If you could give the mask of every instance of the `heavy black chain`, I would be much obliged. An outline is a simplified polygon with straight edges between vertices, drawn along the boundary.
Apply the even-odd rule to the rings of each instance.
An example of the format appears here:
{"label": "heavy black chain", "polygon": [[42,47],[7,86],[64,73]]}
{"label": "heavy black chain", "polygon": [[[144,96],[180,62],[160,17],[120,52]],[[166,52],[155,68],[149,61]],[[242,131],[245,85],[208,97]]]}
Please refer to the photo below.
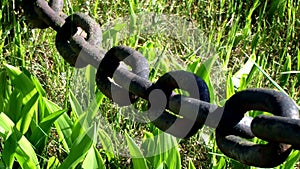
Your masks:
{"label": "heavy black chain", "polygon": [[[148,80],[149,72],[149,67],[146,59],[138,52],[126,46],[117,46],[112,48],[107,52],[99,48],[102,41],[102,34],[100,26],[88,15],[80,13],[75,13],[69,16],[62,12],[63,6],[63,0],[53,0],[49,2],[42,0],[23,0],[23,7],[27,19],[33,27],[42,29],[50,27],[57,32],[56,41],[56,45],[57,49],[62,56],[70,65],[78,68],[82,68],[89,64],[97,68],[96,83],[101,92],[121,106],[125,106],[133,104],[140,97],[150,102],[150,107],[148,111],[148,116],[152,123],[160,129],[177,137],[186,138],[192,136],[205,125],[216,128],[216,135],[217,145],[224,154],[241,162],[248,165],[262,167],[274,167],[281,164],[286,160],[292,149],[300,149],[300,124],[298,108],[292,99],[283,93],[267,89],[248,89],[237,93],[230,98],[226,103],[223,109],[209,103],[210,101],[208,88],[206,84],[202,79],[191,73],[184,71],[174,71],[167,73],[159,78],[157,82],[153,84]],[[259,115],[254,118],[243,116],[248,110],[256,110],[270,112],[276,116]],[[245,140],[245,139],[256,137],[269,142],[265,145],[255,144]],[[189,97],[173,93],[175,88],[185,90],[190,94]],[[154,98],[161,97],[166,99],[167,104],[163,105]],[[86,37],[76,33],[79,27],[87,33]],[[120,65],[121,60],[132,68],[131,72],[124,66]],[[185,83],[187,82],[195,82],[195,84]],[[110,78],[114,79],[114,83],[111,82]],[[167,113],[169,111],[173,112],[174,114]],[[182,118],[174,115],[179,114]]]}

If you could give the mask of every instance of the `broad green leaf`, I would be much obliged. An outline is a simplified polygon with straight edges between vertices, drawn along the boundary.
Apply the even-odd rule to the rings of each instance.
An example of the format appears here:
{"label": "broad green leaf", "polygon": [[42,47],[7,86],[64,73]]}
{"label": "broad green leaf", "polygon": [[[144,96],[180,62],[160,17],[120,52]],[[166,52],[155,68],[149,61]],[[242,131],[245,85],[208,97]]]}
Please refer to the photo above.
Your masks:
{"label": "broad green leaf", "polygon": [[242,75],[239,81],[240,81],[240,84],[238,90],[239,91],[245,90],[247,87],[247,75],[245,74],[243,75]]}
{"label": "broad green leaf", "polygon": [[231,96],[235,94],[233,80],[232,82],[232,77],[231,73],[229,73],[226,82],[227,80],[226,85],[226,98],[230,98]]}
{"label": "broad green leaf", "polygon": [[72,140],[76,140],[75,139],[89,128],[91,123],[93,123],[94,119],[95,115],[96,116],[99,109],[99,107],[96,101],[97,100],[93,100],[90,104],[87,110],[84,112],[75,120],[73,129],[72,130],[72,134],[71,136]]}
{"label": "broad green leaf", "polygon": [[83,114],[83,109],[82,111],[81,105],[78,101],[74,95],[72,91],[70,91],[69,94],[69,101],[71,105],[72,110],[76,115],[77,118]]}
{"label": "broad green leaf", "polygon": [[220,157],[220,159],[216,166],[213,167],[213,169],[221,169],[225,168],[226,164],[226,161],[224,157]]}
{"label": "broad green leaf", "polygon": [[85,169],[104,169],[106,168],[103,160],[100,154],[96,148],[94,147],[96,146],[92,146],[88,152],[88,153],[82,165],[82,168]]}
{"label": "broad green leaf", "polygon": [[[39,165],[39,163],[35,152],[30,143],[25,137],[26,136],[21,136],[21,133],[17,133],[20,135],[16,138],[20,137],[17,142],[17,147],[15,156],[17,160],[22,168],[32,168],[32,169],[36,168],[40,168]],[[15,132],[19,132],[17,131],[15,130]]]}
{"label": "broad green leaf", "polygon": [[15,124],[13,122],[7,115],[2,112],[1,114],[0,112],[0,136],[3,137],[4,141],[11,133],[11,131]]}
{"label": "broad green leaf", "polygon": [[54,121],[58,119],[61,115],[67,111],[65,108],[64,110],[60,110],[51,114],[46,117],[41,121],[40,126],[42,129],[50,128]]}
{"label": "broad green leaf", "polygon": [[178,145],[176,138],[168,134],[163,133],[158,135],[157,146],[156,144],[157,148],[156,154],[157,154],[154,159],[155,163],[154,161],[155,164],[159,164],[162,162],[164,162],[168,167],[169,168],[181,168],[181,162],[180,155],[177,149],[177,145]]}
{"label": "broad green leaf", "polygon": [[[73,123],[66,113],[65,113],[61,115],[60,116],[54,123],[55,126],[60,139],[66,151],[69,152],[69,149],[72,145],[71,135],[73,126]],[[45,98],[43,98],[46,113],[44,114],[51,114],[51,112],[56,112],[62,109],[57,105],[54,103],[50,101]]]}
{"label": "broad green leaf", "polygon": [[86,72],[85,73],[87,82],[89,87],[88,88],[89,90],[88,95],[89,93],[88,97],[90,97],[87,99],[91,100],[93,97],[95,92],[96,86],[95,80],[97,69],[96,69],[90,65],[89,64],[86,68]]}
{"label": "broad green leaf", "polygon": [[25,134],[29,128],[31,122],[33,118],[35,112],[36,112],[38,104],[37,105],[39,96],[37,92],[24,106],[22,109],[22,113],[21,116],[16,125],[17,129],[22,133]]}
{"label": "broad green leaf", "polygon": [[32,77],[32,81],[40,95],[44,97],[46,97],[46,93],[41,84],[36,77]]}
{"label": "broad green leaf", "polygon": [[170,136],[169,138],[168,136],[168,141],[170,142],[166,144],[171,144],[169,145],[173,146],[171,149],[166,152],[167,158],[166,163],[169,169],[170,168],[175,169],[179,169],[183,168],[181,166],[181,159],[180,155],[177,145],[177,141],[175,137]]}
{"label": "broad green leaf", "polygon": [[49,158],[48,161],[46,169],[54,169],[58,168],[58,167],[60,164],[59,160],[54,156],[53,156]]}
{"label": "broad green leaf", "polygon": [[6,64],[5,66],[7,73],[9,76],[11,80],[13,86],[14,86],[22,92],[24,96],[28,96],[26,95],[31,94],[27,97],[29,97],[35,94],[36,93],[32,92],[35,88],[35,86],[29,77],[27,76],[21,71],[17,68]]}
{"label": "broad green leaf", "polygon": [[16,151],[17,145],[17,141],[15,137],[14,130],[12,130],[11,134],[9,136],[4,142],[4,147],[2,151],[2,158],[4,163],[7,168],[12,168],[14,161],[14,159]]}
{"label": "broad green leaf", "polygon": [[165,162],[161,162],[163,163],[158,164],[158,167],[155,169],[168,169],[168,167]]}
{"label": "broad green leaf", "polygon": [[13,164],[15,158],[22,168],[33,168],[31,169],[40,168],[39,163],[35,152],[31,145],[31,143],[27,140],[25,136],[15,128],[14,129],[12,133],[9,138],[5,141],[2,157],[6,165],[7,166],[11,168]]}
{"label": "broad green leaf", "polygon": [[153,155],[155,154],[156,142],[154,140],[154,135],[150,132],[146,131],[142,132],[144,133],[144,137],[143,138],[141,147],[143,152],[144,152],[145,156],[147,156],[147,160],[150,161],[151,164],[153,164]]}
{"label": "broad green leaf", "polygon": [[209,90],[210,98],[210,103],[214,103],[216,98],[215,90],[210,77],[208,75],[208,81],[206,82]]}
{"label": "broad green leaf", "polygon": [[69,152],[69,149],[72,145],[71,135],[73,126],[73,124],[68,115],[64,113],[54,122],[58,134],[60,138],[60,142],[61,140],[67,152]]}
{"label": "broad green leaf", "polygon": [[[7,76],[6,72],[1,69],[0,72],[0,85],[1,83],[0,88],[0,102],[1,100],[0,104],[3,104],[3,102],[1,98],[4,98],[2,99],[6,98],[6,91],[8,87],[8,81],[6,76]],[[0,111],[4,111],[2,110],[0,109]]]}
{"label": "broad green leaf", "polygon": [[105,153],[107,156],[109,162],[113,157],[114,159],[114,149],[113,144],[111,138],[103,129],[99,129],[98,134],[99,134],[100,140],[102,144],[104,151],[105,149]]}
{"label": "broad green leaf", "polygon": [[126,24],[122,23],[120,23],[116,24],[113,28],[114,29],[110,29],[103,32],[103,42],[107,41],[108,40],[114,38],[112,39],[116,39],[117,37],[117,33],[126,27]]}
{"label": "broad green leaf", "polygon": [[4,162],[0,161],[0,168],[4,169],[5,167],[5,166]]}
{"label": "broad green leaf", "polygon": [[[253,60],[255,60],[255,55],[252,55],[250,60],[249,58],[248,60],[232,77],[232,81],[235,88],[241,88],[239,87],[243,85],[244,86],[248,84],[242,84],[242,81],[241,83],[242,78],[248,77],[247,76],[251,71],[254,65]],[[243,81],[246,82],[248,81]],[[244,79],[243,80],[246,80]]]}
{"label": "broad green leaf", "polygon": [[189,161],[189,165],[188,169],[196,169],[196,168],[191,160]]}
{"label": "broad green leaf", "polygon": [[201,61],[201,60],[200,56],[198,59],[197,57],[197,60],[193,62],[188,64],[188,69],[187,70],[192,72],[193,73],[197,74],[195,73],[198,71],[199,65]]}
{"label": "broad green leaf", "polygon": [[216,56],[212,57],[211,57],[206,60],[203,64],[201,64],[200,68],[197,70],[196,75],[200,77],[205,81],[207,82],[210,79],[208,79],[210,75],[211,69],[213,66],[217,58]]}
{"label": "broad green leaf", "polygon": [[72,132],[71,136],[72,142],[76,140],[80,135],[85,134],[83,133],[87,130],[84,129],[88,129],[88,127],[86,128],[82,125],[84,125],[84,122],[86,118],[86,114],[82,114],[74,123],[72,130]]}
{"label": "broad green leaf", "polygon": [[10,118],[14,123],[18,123],[16,122],[19,121],[22,115],[22,106],[23,106],[22,102],[23,98],[23,94],[17,89],[14,89],[16,90],[13,90],[9,98],[7,106],[5,112]]}
{"label": "broad green leaf", "polygon": [[70,152],[64,162],[63,162],[59,168],[60,169],[74,168],[76,166],[82,161],[88,152],[91,147],[92,147],[96,132],[96,129],[94,124],[85,134],[77,138],[72,146],[70,150]]}
{"label": "broad green leaf", "polygon": [[33,133],[30,138],[30,142],[33,144],[37,151],[43,151],[44,147],[46,146],[46,142],[52,126],[57,119],[64,113],[67,111],[65,110],[60,110],[58,111],[53,113],[49,115],[41,121],[41,123],[36,126],[33,130]]}
{"label": "broad green leaf", "polygon": [[132,159],[133,163],[133,167],[136,169],[146,169],[148,168],[147,163],[145,158],[143,158],[143,154],[140,149],[131,137],[126,133],[125,132],[125,136],[129,149]]}
{"label": "broad green leaf", "polygon": [[284,168],[287,169],[295,168],[295,165],[299,162],[300,156],[300,152],[298,150],[294,150],[289,156],[285,163]]}
{"label": "broad green leaf", "polygon": [[154,153],[156,154],[153,158],[153,162],[151,163],[155,166],[153,167],[156,168],[162,163],[164,163],[165,160],[164,155],[165,155],[164,152],[163,144],[165,144],[165,142],[160,138],[164,137],[165,133],[164,133],[160,130],[156,129],[155,131],[154,129],[154,133],[156,136],[154,140],[155,144],[156,142]]}

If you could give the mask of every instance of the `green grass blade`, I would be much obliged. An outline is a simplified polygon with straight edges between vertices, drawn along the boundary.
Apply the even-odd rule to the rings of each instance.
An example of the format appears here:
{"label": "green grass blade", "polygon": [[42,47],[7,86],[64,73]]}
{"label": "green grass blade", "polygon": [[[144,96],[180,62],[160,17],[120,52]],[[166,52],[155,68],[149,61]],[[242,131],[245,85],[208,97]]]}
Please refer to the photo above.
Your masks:
{"label": "green grass blade", "polygon": [[13,163],[16,146],[15,142],[9,141],[13,138],[11,137],[10,137],[13,131],[13,128],[15,124],[13,122],[6,114],[2,113],[0,113],[0,135],[4,140],[4,148],[2,152],[2,157],[4,164],[5,165],[10,168],[12,167]]}
{"label": "green grass blade", "polygon": [[60,164],[59,160],[54,156],[52,157],[50,157],[48,161],[46,169],[54,169],[58,168],[58,167]]}
{"label": "green grass blade", "polygon": [[151,163],[149,164],[153,164],[154,163],[153,158],[154,160],[153,154],[155,154],[156,142],[154,140],[154,134],[150,132],[146,131],[144,131],[144,135],[141,147],[142,147],[142,149],[147,158],[147,160]]}
{"label": "green grass blade", "polygon": [[36,169],[40,168],[39,165],[39,163],[35,152],[31,145],[31,143],[27,140],[25,136],[21,135],[21,134],[19,131],[15,130],[17,141],[17,145],[16,152],[15,156],[17,160],[22,168],[32,168],[32,169],[36,168]]}
{"label": "green grass blade", "polygon": [[28,131],[30,124],[34,117],[34,115],[37,111],[38,101],[39,96],[37,92],[24,106],[22,109],[22,113],[20,118],[16,125],[17,129],[22,133],[24,134]]}
{"label": "green grass blade", "polygon": [[298,50],[297,57],[297,70],[300,71],[300,50]]}
{"label": "green grass blade", "polygon": [[4,139],[6,139],[11,133],[11,131],[15,124],[13,122],[7,115],[2,112],[1,114],[0,112],[0,136]]}
{"label": "green grass blade", "polygon": [[85,130],[86,129],[89,127],[85,127],[84,122],[85,124],[86,114],[82,114],[74,123],[71,136],[72,140],[72,142],[76,140],[80,135],[84,134]]}
{"label": "green grass blade", "polygon": [[87,66],[85,74],[86,76],[86,80],[88,84],[89,93],[87,94],[89,94],[88,97],[89,100],[93,99],[94,93],[95,93],[96,85],[95,80],[97,69],[96,69],[91,66]]}
{"label": "green grass blade", "polygon": [[41,84],[36,77],[32,77],[32,82],[35,86],[37,90],[41,96],[46,97],[46,92],[43,88]]}
{"label": "green grass blade", "polygon": [[[28,77],[21,71],[17,68],[10,65],[5,65],[5,66],[7,73],[11,80],[13,86],[14,86],[22,92],[24,96],[27,96],[30,92],[31,94],[33,89],[34,90],[35,89],[35,85],[34,85],[29,77]],[[34,92],[32,95],[35,94]]]}
{"label": "green grass blade", "polygon": [[5,112],[8,117],[15,123],[17,123],[18,120],[20,120],[20,118],[22,115],[22,109],[23,103],[22,105],[23,98],[23,94],[18,90],[13,90],[9,97],[9,99],[7,103]]}
{"label": "green grass blade", "polygon": [[226,82],[227,80],[226,85],[226,98],[230,98],[233,94],[234,96],[235,91],[234,90],[234,86],[231,73],[229,73]]}
{"label": "green grass blade", "polygon": [[[286,59],[286,60],[283,66],[283,68],[282,72],[286,72],[291,71],[292,67],[291,69],[292,64],[291,57],[288,53]],[[281,74],[280,81],[280,86],[283,86],[287,84],[289,80],[290,76],[290,74]]]}
{"label": "green grass blade", "polygon": [[297,149],[296,151],[293,151],[289,156],[285,163],[284,168],[284,169],[288,169],[295,168],[295,166],[299,161],[300,157],[300,153]]}
{"label": "green grass blade", "polygon": [[196,169],[196,168],[191,160],[189,161],[189,165],[188,169]]}
{"label": "green grass blade", "polygon": [[106,168],[103,160],[100,154],[96,148],[94,147],[96,146],[92,146],[88,152],[88,153],[82,165],[82,168],[85,169],[104,169]]}
{"label": "green grass blade", "polygon": [[9,95],[7,93],[7,91],[9,86],[8,82],[9,84],[9,80],[7,80],[7,73],[3,70],[1,68],[0,73],[0,85],[1,83],[0,88],[0,112],[3,112],[5,108],[4,98],[5,99],[9,97]]}
{"label": "green grass blade", "polygon": [[102,129],[99,129],[98,134],[104,150],[105,150],[105,153],[108,159],[108,161],[109,161],[115,157],[114,152],[113,142],[112,142],[111,138],[107,133],[107,132]]}
{"label": "green grass blade", "polygon": [[262,67],[261,67],[253,60],[244,52],[243,52],[248,58],[248,59],[252,61],[253,63],[258,69],[262,74],[263,72],[263,74],[276,88],[280,91],[286,94],[287,95],[288,95],[285,91],[280,85],[276,83],[276,81],[271,78],[270,75],[269,75],[264,71]]}
{"label": "green grass blade", "polygon": [[162,162],[161,165],[160,163],[156,169],[168,169],[168,167],[165,162]]}
{"label": "green grass blade", "polygon": [[63,114],[54,122],[57,131],[60,138],[60,142],[61,140],[67,152],[69,152],[69,149],[72,145],[71,135],[73,126],[73,124],[68,115],[67,114]]}
{"label": "green grass blade", "polygon": [[12,133],[9,138],[5,141],[4,146],[4,148],[2,154],[3,159],[6,165],[7,166],[11,168],[13,164],[15,158],[22,168],[33,168],[31,169],[40,168],[39,163],[35,152],[31,145],[31,143],[27,140],[25,136],[15,128],[14,129]]}
{"label": "green grass blade", "polygon": [[76,167],[84,158],[93,144],[94,138],[96,133],[95,130],[95,126],[92,126],[87,132],[87,133],[77,138],[77,139],[72,146],[70,150],[70,152],[65,160],[59,167],[59,169],[63,169],[72,168]]}
{"label": "green grass blade", "polygon": [[[73,123],[66,113],[65,113],[61,115],[54,123],[55,126],[58,134],[63,145],[66,151],[69,152],[69,148],[71,147],[72,143],[71,136],[73,125]],[[54,103],[50,101],[45,98],[43,98],[43,100],[45,107],[45,111],[48,112],[44,114],[51,114],[52,112],[56,112],[62,109],[57,105]]]}
{"label": "green grass blade", "polygon": [[69,96],[69,101],[71,105],[72,110],[76,115],[77,118],[83,114],[83,111],[79,102],[74,95],[72,91],[70,91]]}
{"label": "green grass blade", "polygon": [[62,114],[66,112],[66,110],[60,110],[58,111],[53,113],[49,115],[42,120],[40,124],[34,128],[33,129],[33,133],[30,138],[30,141],[34,146],[37,150],[37,151],[41,151],[45,148],[47,139],[50,132],[51,128],[54,123]]}
{"label": "green grass blade", "polygon": [[196,75],[200,77],[205,81],[207,82],[209,79],[209,75],[210,77],[211,70],[217,58],[216,56],[212,57],[211,57],[206,60],[203,64],[201,64],[200,68],[197,70]]}
{"label": "green grass blade", "polygon": [[216,166],[213,167],[213,169],[221,169],[226,168],[226,161],[224,157],[220,157],[220,159]]}
{"label": "green grass blade", "polygon": [[[300,51],[298,48],[297,57],[297,71],[300,71]],[[300,72],[297,76],[298,81],[297,84],[298,85],[300,85]]]}
{"label": "green grass blade", "polygon": [[131,137],[126,133],[125,132],[125,136],[129,149],[132,159],[133,163],[133,168],[138,169],[146,169],[148,168],[147,163],[145,158],[143,158],[143,154],[140,149]]}
{"label": "green grass blade", "polygon": [[12,168],[14,161],[17,145],[17,142],[15,138],[14,132],[13,128],[10,136],[9,134],[9,137],[5,140],[4,141],[4,146],[2,152],[2,157],[4,164],[7,168]]}
{"label": "green grass blade", "polygon": [[[241,81],[243,77],[248,77],[248,76],[253,68],[254,64],[253,61],[254,59],[255,61],[255,57],[254,54],[251,58],[252,60],[249,59],[241,68],[241,69],[238,70],[232,77],[233,84],[235,88],[240,88],[241,85],[242,87]],[[248,84],[244,84],[243,84],[244,86]],[[245,82],[247,83],[247,81]]]}
{"label": "green grass blade", "polygon": [[[179,169],[183,168],[181,166],[181,159],[180,154],[177,148],[177,146],[174,147],[170,149],[170,150],[166,152],[168,157],[166,161],[166,163],[169,169],[170,168],[175,169]],[[170,137],[170,141],[169,139],[171,145],[176,145],[177,143],[176,138],[174,137]]]}

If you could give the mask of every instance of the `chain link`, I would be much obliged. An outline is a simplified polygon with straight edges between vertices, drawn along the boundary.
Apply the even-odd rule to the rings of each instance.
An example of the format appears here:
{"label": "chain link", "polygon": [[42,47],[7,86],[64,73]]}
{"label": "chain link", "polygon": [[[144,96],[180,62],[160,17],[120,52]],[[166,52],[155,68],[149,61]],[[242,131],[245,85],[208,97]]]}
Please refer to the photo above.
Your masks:
{"label": "chain link", "polygon": [[[174,71],[167,73],[161,77],[154,84],[148,80],[149,72],[149,67],[146,59],[138,52],[128,47],[122,46],[113,47],[107,52],[100,48],[102,40],[102,34],[101,29],[98,23],[86,14],[80,13],[75,13],[69,16],[62,12],[63,6],[63,0],[54,0],[49,3],[44,0],[24,0],[22,5],[26,16],[32,27],[44,29],[50,27],[57,32],[56,41],[56,45],[57,49],[62,56],[70,65],[78,68],[82,68],[89,64],[97,68],[96,83],[101,92],[121,106],[131,105],[140,97],[149,101],[149,105],[148,115],[153,124],[160,129],[177,137],[184,138],[188,138],[192,136],[205,125],[216,128],[216,137],[217,145],[224,154],[245,164],[260,167],[274,167],[283,163],[290,153],[292,149],[299,149],[300,141],[300,124],[298,108],[291,98],[280,92],[266,89],[248,89],[237,93],[230,98],[226,103],[224,108],[218,108],[216,105],[210,104],[209,91],[207,85],[202,79],[191,73],[183,71]],[[244,117],[244,113],[251,110],[257,110],[269,112],[276,116],[259,115],[254,118],[250,117]],[[265,145],[257,144],[244,140],[253,137],[259,138],[269,142]],[[174,89],[181,89],[188,92],[189,96],[180,95],[173,92]],[[120,64],[121,61],[130,66],[133,71],[129,71],[127,67]],[[80,29],[87,34],[77,33]],[[109,79],[109,78],[114,79],[114,84]],[[166,101],[164,105],[161,100]],[[196,82],[192,85],[190,82]],[[183,116],[180,118],[176,115]]]}

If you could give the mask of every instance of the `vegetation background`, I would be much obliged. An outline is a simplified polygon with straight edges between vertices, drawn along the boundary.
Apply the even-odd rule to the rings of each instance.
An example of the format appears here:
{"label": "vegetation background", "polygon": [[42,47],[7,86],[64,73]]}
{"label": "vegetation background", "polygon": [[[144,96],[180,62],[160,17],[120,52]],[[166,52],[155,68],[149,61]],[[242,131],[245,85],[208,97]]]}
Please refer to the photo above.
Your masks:
{"label": "vegetation background", "polygon": [[[115,134],[105,132],[94,119],[102,117],[111,124],[113,129],[124,134],[126,139],[126,145],[131,155],[138,155],[143,153],[133,138],[137,135],[150,141],[159,131],[150,124],[141,124],[134,122],[118,113],[121,109],[109,101],[95,88],[96,103],[91,112],[101,112],[90,114],[81,108],[81,102],[71,85],[78,71],[67,64],[59,54],[55,46],[55,39],[56,33],[51,29],[31,29],[18,6],[19,1],[1,0],[0,5],[0,36],[0,168],[140,168],[256,168],[244,165],[223,155],[218,149],[216,145],[213,132],[205,128],[192,138],[185,140],[178,140],[169,136],[155,140],[151,143],[143,142],[149,150],[153,149],[153,142],[157,143],[157,148],[167,144],[180,143],[168,151],[153,157],[137,158],[129,158],[118,153],[120,147],[114,147],[115,138],[110,136]],[[276,0],[270,1],[248,0],[244,1],[234,0],[227,1],[221,0],[198,1],[192,0],[173,1],[165,0],[145,0],[141,1],[133,0],[101,1],[96,0],[84,1],[65,0],[64,12],[68,15],[75,12],[83,12],[88,14],[102,25],[119,18],[126,17],[145,12],[151,12],[159,14],[179,16],[197,25],[219,58],[219,63],[224,73],[225,100],[236,92],[248,88],[267,88],[279,90],[286,93],[299,105],[300,101],[300,52],[299,48],[300,26],[300,18],[299,1]],[[152,36],[144,37],[136,32],[127,39],[115,43],[129,46],[139,51],[145,55],[151,64],[151,75],[150,80],[154,82],[158,77],[174,68],[166,58],[158,60],[155,54],[157,48],[163,50],[167,45],[170,54],[175,58],[179,57],[187,67],[175,67],[193,72],[200,76],[211,71],[198,69],[203,63],[189,48],[166,36]],[[294,150],[284,164],[276,168],[296,168],[300,157],[299,151]],[[95,69],[87,68],[82,71],[90,78],[84,79],[87,84],[94,83]],[[201,135],[208,131],[210,140],[206,143]],[[220,100],[216,97],[211,101],[220,105],[224,104],[224,100]],[[251,111],[248,115],[253,116],[264,112]],[[144,104],[142,100],[137,106],[142,109]],[[206,78],[211,84],[215,79]],[[211,92],[216,92],[214,88],[210,86]],[[254,138],[254,142],[264,142]],[[117,31],[116,27],[112,28]]]}

